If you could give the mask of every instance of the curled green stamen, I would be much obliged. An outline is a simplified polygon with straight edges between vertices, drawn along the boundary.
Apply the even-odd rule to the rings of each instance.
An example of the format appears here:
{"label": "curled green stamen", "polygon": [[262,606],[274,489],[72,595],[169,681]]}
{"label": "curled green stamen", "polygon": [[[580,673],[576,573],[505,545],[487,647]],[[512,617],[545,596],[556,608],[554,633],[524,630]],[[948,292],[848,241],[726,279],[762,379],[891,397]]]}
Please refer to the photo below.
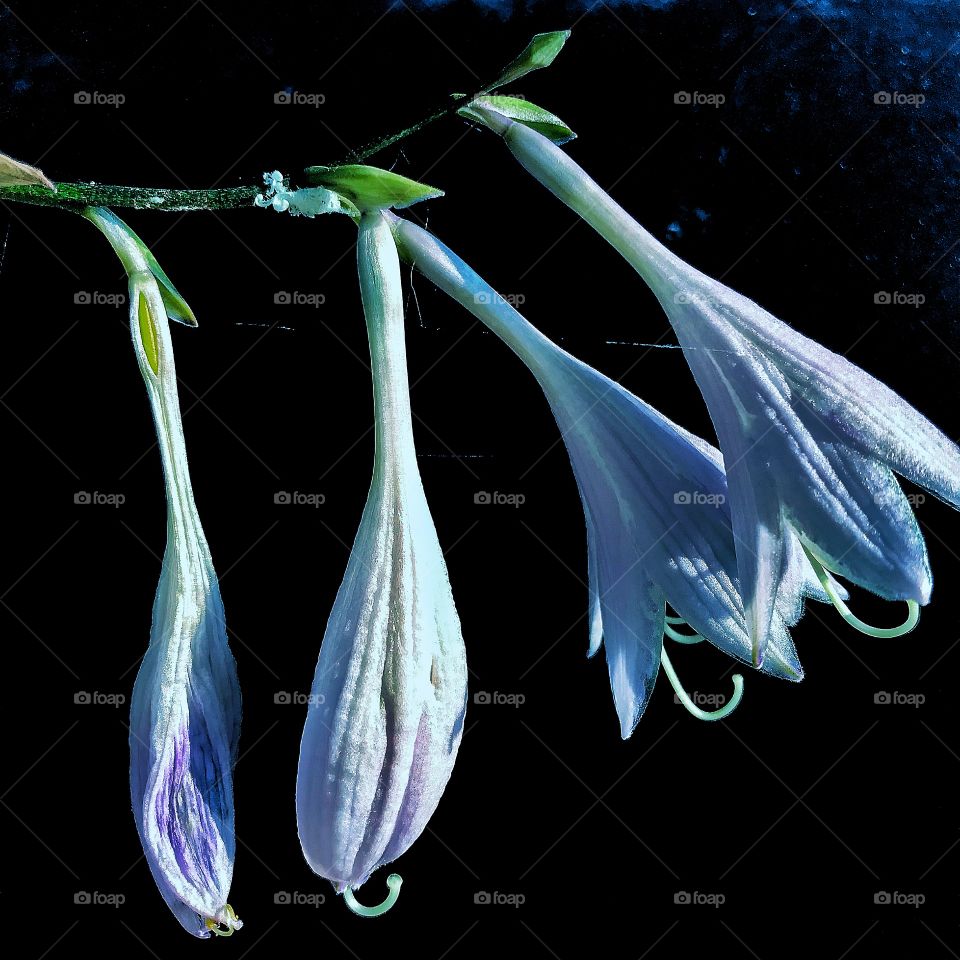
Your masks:
{"label": "curled green stamen", "polygon": [[677,616],[673,616],[667,615],[664,620],[669,624],[674,625],[681,625],[685,623],[685,620],[681,617]]}
{"label": "curled green stamen", "polygon": [[696,633],[692,634],[685,634],[678,631],[671,625],[669,621],[675,618],[667,618],[667,622],[663,625],[665,634],[678,643],[687,644],[694,644],[702,642],[705,639],[700,635]]}
{"label": "curled green stamen", "polygon": [[804,545],[803,549],[827,595],[843,619],[849,624],[863,634],[877,638],[896,638],[913,630],[919,621],[920,611],[919,604],[913,600],[905,600],[909,610],[907,618],[900,626],[888,628],[878,628],[864,622],[851,612],[844,601],[838,594],[825,568]]}
{"label": "curled green stamen", "polygon": [[730,699],[724,706],[712,711],[706,711],[696,705],[684,689],[664,648],[661,652],[661,659],[662,665],[678,698],[691,715],[701,720],[708,721],[716,721],[726,717],[736,709],[742,698],[744,678],[739,674],[733,674],[734,692]]}
{"label": "curled green stamen", "polygon": [[358,903],[351,888],[347,888],[343,893],[344,899],[349,909],[357,915],[364,917],[373,917],[381,915],[390,910],[397,900],[402,882],[401,876],[395,873],[388,876],[386,882],[389,892],[385,899],[379,904],[375,906],[365,906]]}

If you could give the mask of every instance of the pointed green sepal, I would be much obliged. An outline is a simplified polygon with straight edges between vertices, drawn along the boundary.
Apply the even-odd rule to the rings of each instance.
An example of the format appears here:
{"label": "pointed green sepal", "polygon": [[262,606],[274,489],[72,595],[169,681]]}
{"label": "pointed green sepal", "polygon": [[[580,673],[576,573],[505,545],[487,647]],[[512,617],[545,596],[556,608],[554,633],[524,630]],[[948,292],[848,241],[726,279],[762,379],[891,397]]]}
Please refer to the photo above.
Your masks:
{"label": "pointed green sepal", "polygon": [[576,134],[557,116],[531,102],[514,97],[494,95],[479,97],[466,106],[458,110],[459,115],[474,122],[486,125],[483,115],[475,107],[489,107],[508,118],[532,128],[558,145],[563,144],[575,138]]}
{"label": "pointed green sepal", "polygon": [[557,56],[571,34],[570,30],[542,33],[534,35],[522,53],[504,69],[499,78],[485,89],[492,90],[512,82],[533,71],[549,66]]}
{"label": "pointed green sepal", "polygon": [[136,239],[142,247],[143,253],[152,273],[158,282],[161,296],[168,317],[173,320],[192,327],[198,326],[196,318],[191,308],[179,293],[162,268],[152,253],[138,237]]}
{"label": "pointed green sepal", "polygon": [[314,166],[306,168],[305,173],[308,182],[315,186],[321,186],[334,191],[362,212],[392,207],[402,209],[418,202],[443,195],[443,191],[381,168],[358,164],[335,166]]}
{"label": "pointed green sepal", "polygon": [[82,213],[107,236],[129,275],[145,267],[156,279],[167,316],[174,321],[193,327],[198,325],[193,311],[177,290],[148,247],[132,229],[111,210],[105,207],[87,207]]}

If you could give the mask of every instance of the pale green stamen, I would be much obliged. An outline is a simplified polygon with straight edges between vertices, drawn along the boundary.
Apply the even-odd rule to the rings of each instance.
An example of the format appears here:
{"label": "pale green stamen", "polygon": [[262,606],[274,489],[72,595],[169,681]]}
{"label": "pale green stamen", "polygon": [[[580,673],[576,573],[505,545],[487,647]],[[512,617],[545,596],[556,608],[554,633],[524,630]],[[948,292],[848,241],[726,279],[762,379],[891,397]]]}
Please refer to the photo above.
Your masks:
{"label": "pale green stamen", "polygon": [[837,592],[825,568],[804,545],[804,551],[825,591],[842,618],[849,624],[863,634],[877,638],[896,638],[913,630],[919,621],[920,611],[919,604],[913,600],[907,600],[908,612],[907,618],[900,626],[888,628],[880,628],[867,624],[852,613]]}
{"label": "pale green stamen", "polygon": [[712,711],[706,711],[696,705],[684,689],[668,656],[664,648],[661,652],[661,663],[678,698],[686,709],[696,718],[706,721],[715,721],[725,718],[736,709],[742,698],[744,678],[739,674],[733,674],[734,692],[730,699],[724,706]]}
{"label": "pale green stamen", "polygon": [[388,876],[386,882],[389,889],[388,896],[377,906],[365,906],[358,903],[351,888],[347,888],[343,893],[344,899],[349,909],[360,917],[373,917],[382,915],[392,908],[398,899],[402,880],[401,876],[395,873]]}
{"label": "pale green stamen", "polygon": [[[665,634],[675,641],[682,644],[696,644],[701,642],[705,639],[700,635],[696,633],[692,634],[685,634],[678,631],[670,624],[670,621],[677,619],[668,617],[664,627]],[[680,624],[686,621],[679,620]]]}

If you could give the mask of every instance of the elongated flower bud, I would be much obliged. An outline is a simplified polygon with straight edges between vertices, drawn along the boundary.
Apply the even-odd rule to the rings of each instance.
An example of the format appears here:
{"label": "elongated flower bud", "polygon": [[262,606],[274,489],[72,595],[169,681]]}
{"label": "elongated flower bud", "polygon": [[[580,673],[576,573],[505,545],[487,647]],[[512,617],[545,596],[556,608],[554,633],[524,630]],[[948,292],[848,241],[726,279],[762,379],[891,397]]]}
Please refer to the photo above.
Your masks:
{"label": "elongated flower bud", "polygon": [[372,483],[345,574],[326,627],[302,740],[297,783],[297,819],[303,852],[312,869],[344,892],[361,885],[379,865],[394,860],[414,842],[435,810],[450,775],[460,741],[466,705],[466,662],[461,632],[444,561],[417,467],[406,374],[400,268],[390,228],[381,212],[367,212],[361,216],[358,245],[360,287],[369,338],[374,389],[375,459]]}
{"label": "elongated flower bud", "polygon": [[107,235],[128,271],[131,332],[137,360],[147,388],[163,466],[167,504],[167,543],[154,606],[150,642],[137,676],[131,702],[130,742],[131,756],[130,783],[133,812],[147,861],[162,896],[185,929],[197,937],[229,934],[242,925],[227,902],[232,876],[235,851],[232,769],[236,761],[242,707],[235,662],[228,648],[222,603],[210,554],[193,499],[178,399],[176,374],[167,316],[171,310],[140,242],[122,222],[105,210],[87,210],[86,215]]}

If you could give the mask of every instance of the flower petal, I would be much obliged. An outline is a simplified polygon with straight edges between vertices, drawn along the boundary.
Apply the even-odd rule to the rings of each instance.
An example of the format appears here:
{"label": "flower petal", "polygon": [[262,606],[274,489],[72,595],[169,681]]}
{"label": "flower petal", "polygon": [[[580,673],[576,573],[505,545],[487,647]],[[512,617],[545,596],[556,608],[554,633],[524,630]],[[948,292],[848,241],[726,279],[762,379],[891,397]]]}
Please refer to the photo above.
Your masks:
{"label": "flower petal", "polygon": [[598,545],[597,565],[600,609],[602,614],[604,647],[613,697],[620,723],[622,739],[628,739],[642,716],[651,695],[660,666],[665,610],[663,592],[647,578],[637,563],[635,545],[626,537],[616,540],[607,534]]}
{"label": "flower petal", "polygon": [[912,599],[923,605],[929,601],[932,581],[925,544],[912,509],[890,468],[852,448],[818,417],[801,403],[797,410],[812,442],[804,452],[797,446],[794,470],[780,473],[778,486],[788,519],[808,548],[825,566],[878,595],[891,600]]}
{"label": "flower petal", "polygon": [[[151,649],[139,675],[131,705],[141,722],[130,730],[135,759],[130,771],[135,807],[139,800],[141,813],[136,819],[148,861],[168,904],[181,904],[185,909],[173,909],[183,925],[198,936],[207,936],[202,920],[219,918],[228,900],[235,849],[233,826],[232,757],[228,722],[219,704],[233,693],[235,673],[232,663],[212,655],[213,636],[203,636],[208,627],[218,633],[215,622],[205,619],[191,642],[201,661],[190,669],[189,680],[179,681],[170,675],[171,656],[186,656],[184,649],[161,641]],[[149,749],[141,750],[134,740],[149,738]],[[136,754],[150,762],[139,767]]]}
{"label": "flower petal", "polygon": [[671,318],[700,389],[703,394],[720,441],[726,473],[731,521],[736,551],[739,586],[743,600],[754,665],[762,663],[775,606],[784,559],[784,534],[780,502],[770,476],[771,446],[782,431],[783,383],[774,367],[744,352],[740,340],[723,329],[704,324],[695,304],[683,299]]}
{"label": "flower petal", "polygon": [[922,414],[886,385],[847,359],[793,329],[747,298],[706,277],[728,302],[727,319],[742,334],[774,361],[787,378],[796,394],[802,397],[830,427],[865,455],[879,459],[894,471],[960,509],[960,448]]}

